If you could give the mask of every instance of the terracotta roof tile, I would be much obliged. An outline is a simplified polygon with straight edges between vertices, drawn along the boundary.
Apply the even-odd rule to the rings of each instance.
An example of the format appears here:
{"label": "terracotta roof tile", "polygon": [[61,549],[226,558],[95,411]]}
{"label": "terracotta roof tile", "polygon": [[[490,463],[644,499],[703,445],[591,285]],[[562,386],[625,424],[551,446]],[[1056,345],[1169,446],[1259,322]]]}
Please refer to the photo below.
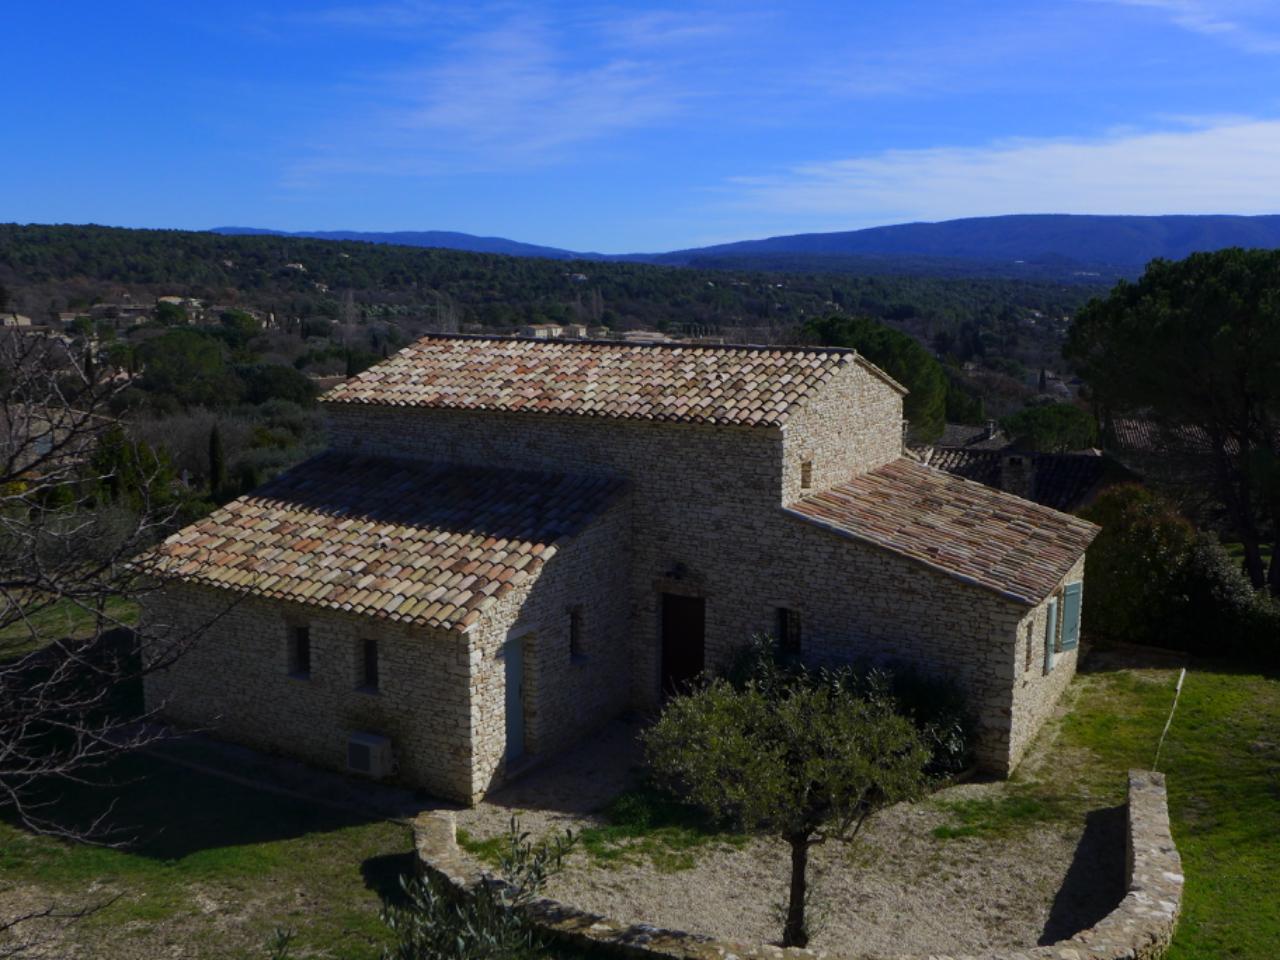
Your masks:
{"label": "terracotta roof tile", "polygon": [[520,412],[758,426],[780,426],[795,406],[849,362],[862,365],[904,393],[903,388],[852,350],[796,347],[774,348],[445,336],[429,336],[329,391],[324,402]]}
{"label": "terracotta roof tile", "polygon": [[1100,529],[1092,523],[902,458],[792,505],[788,511],[834,532],[879,546],[962,580],[988,588],[1009,599],[1033,605],[1049,594],[1080,556]]}
{"label": "terracotta roof tile", "polygon": [[557,542],[583,528],[622,487],[620,481],[355,457],[326,452],[173,535],[140,560],[152,572],[283,600],[307,603],[405,622],[460,629],[472,624],[503,587],[527,582],[555,552]]}
{"label": "terracotta roof tile", "polygon": [[1046,453],[934,447],[920,449],[920,458],[923,463],[948,473],[1000,489],[1005,461],[1007,457],[1021,457],[1032,465],[1031,500],[1058,510],[1073,510],[1082,505],[1113,469],[1104,456],[1082,453]]}

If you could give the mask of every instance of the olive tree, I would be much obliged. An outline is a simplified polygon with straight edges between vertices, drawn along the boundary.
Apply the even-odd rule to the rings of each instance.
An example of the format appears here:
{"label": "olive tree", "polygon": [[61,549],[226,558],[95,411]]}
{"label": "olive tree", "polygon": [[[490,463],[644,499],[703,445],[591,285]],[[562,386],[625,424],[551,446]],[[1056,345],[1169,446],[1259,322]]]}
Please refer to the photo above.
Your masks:
{"label": "olive tree", "polygon": [[923,789],[930,753],[912,722],[895,712],[889,700],[861,695],[841,674],[810,675],[801,671],[787,681],[768,673],[751,677],[737,686],[723,678],[669,700],[658,720],[643,736],[647,759],[657,779],[689,802],[744,830],[772,834],[790,845],[790,883],[782,945],[805,946],[809,938],[805,919],[809,849],[828,840],[851,842],[871,815],[883,806],[918,796]]}

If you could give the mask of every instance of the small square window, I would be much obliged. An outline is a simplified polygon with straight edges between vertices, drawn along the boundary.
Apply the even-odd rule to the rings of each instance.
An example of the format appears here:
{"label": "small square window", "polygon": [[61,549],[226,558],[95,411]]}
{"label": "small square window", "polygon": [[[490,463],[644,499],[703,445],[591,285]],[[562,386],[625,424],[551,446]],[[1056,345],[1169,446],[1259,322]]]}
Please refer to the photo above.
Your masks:
{"label": "small square window", "polygon": [[812,488],[812,461],[802,461],[800,465],[800,482],[802,490],[807,490]]}
{"label": "small square window", "polygon": [[290,633],[289,658],[289,671],[290,675],[301,678],[309,678],[311,673],[311,644],[309,626],[294,626]]}
{"label": "small square window", "polygon": [[379,658],[378,647],[376,639],[367,638],[360,641],[360,652],[361,656],[360,669],[360,688],[366,691],[376,691],[379,687]]}
{"label": "small square window", "polygon": [[585,656],[583,632],[583,614],[581,605],[577,605],[570,608],[568,612],[569,620],[568,626],[569,636],[569,649],[571,658],[580,658]]}
{"label": "small square window", "polygon": [[801,652],[801,623],[799,611],[786,608],[776,608],[776,637],[778,644],[778,652],[780,656],[790,658],[799,656]]}

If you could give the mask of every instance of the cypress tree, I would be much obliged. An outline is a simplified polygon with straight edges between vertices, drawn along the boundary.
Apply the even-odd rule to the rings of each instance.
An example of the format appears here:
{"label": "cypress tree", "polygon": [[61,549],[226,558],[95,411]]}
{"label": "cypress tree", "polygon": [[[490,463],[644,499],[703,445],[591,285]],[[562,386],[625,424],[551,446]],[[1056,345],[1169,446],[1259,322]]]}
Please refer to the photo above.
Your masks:
{"label": "cypress tree", "polygon": [[209,437],[209,471],[210,493],[215,500],[227,485],[227,471],[223,446],[218,426],[215,421]]}

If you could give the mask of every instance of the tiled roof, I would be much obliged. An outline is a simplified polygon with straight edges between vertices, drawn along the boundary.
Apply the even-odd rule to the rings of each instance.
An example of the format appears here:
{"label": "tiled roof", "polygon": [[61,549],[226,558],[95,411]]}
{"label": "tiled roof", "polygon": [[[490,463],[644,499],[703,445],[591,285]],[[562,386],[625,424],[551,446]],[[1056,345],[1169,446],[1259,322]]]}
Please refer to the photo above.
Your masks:
{"label": "tiled roof", "polygon": [[1019,457],[1029,460],[1031,465],[1031,500],[1058,510],[1072,510],[1081,505],[1109,471],[1109,465],[1105,457],[1086,453],[1047,453],[935,447],[919,451],[923,463],[951,474],[996,488],[1002,488],[1004,462],[1007,457]]}
{"label": "tiled roof", "polygon": [[529,579],[556,551],[557,541],[580,530],[621,489],[619,481],[354,457],[329,452],[311,460],[171,536],[143,560],[144,567],[160,574],[259,595],[423,625],[463,629],[474,623],[494,600]]}
{"label": "tiled roof", "polygon": [[445,336],[427,336],[324,395],[324,402],[523,412],[753,426],[779,426],[802,400],[849,363],[859,363],[904,392],[903,388],[853,351],[821,348],[774,348]]}
{"label": "tiled roof", "polygon": [[1099,528],[1089,522],[902,458],[788,507],[793,513],[833,531],[895,552],[962,580],[996,591],[1006,598],[1027,604],[1037,603],[1051,592],[1093,539]]}
{"label": "tiled roof", "polygon": [[[1173,454],[1210,455],[1213,451],[1213,444],[1209,435],[1200,427],[1192,425],[1169,424],[1139,417],[1122,418],[1118,417],[1111,419],[1109,426],[1114,439],[1114,446],[1121,452],[1144,454]],[[1229,453],[1238,452],[1238,444],[1229,438],[1226,444]]]}
{"label": "tiled roof", "polygon": [[1009,438],[1000,430],[989,431],[986,426],[946,423],[942,435],[936,442],[936,446],[945,447],[998,450],[1009,446]]}

